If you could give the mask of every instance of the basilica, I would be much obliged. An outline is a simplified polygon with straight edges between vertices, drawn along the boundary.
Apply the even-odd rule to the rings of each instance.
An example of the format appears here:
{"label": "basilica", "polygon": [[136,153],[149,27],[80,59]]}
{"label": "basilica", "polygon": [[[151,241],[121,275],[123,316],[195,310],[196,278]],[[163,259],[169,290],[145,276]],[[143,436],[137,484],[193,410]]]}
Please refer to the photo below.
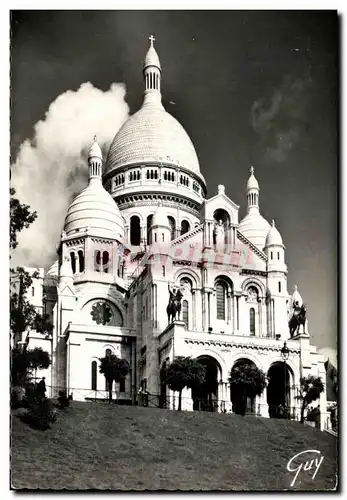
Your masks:
{"label": "basilica", "polygon": [[[141,108],[126,121],[114,137],[105,159],[95,137],[91,144],[88,157],[89,183],[69,206],[59,242],[57,260],[46,273],[41,268],[27,296],[38,310],[50,315],[54,326],[52,335],[44,336],[32,330],[16,340],[30,348],[41,347],[51,354],[51,368],[42,371],[51,397],[63,388],[77,400],[85,401],[105,398],[107,394],[104,376],[99,373],[99,358],[111,353],[129,361],[130,371],[124,382],[116,384],[116,396],[119,401],[135,403],[140,388],[150,393],[149,404],[177,409],[177,395],[162,383],[162,368],[177,356],[192,356],[205,365],[210,382],[208,394],[202,387],[199,391],[183,390],[182,410],[200,410],[202,402],[213,399],[217,411],[232,411],[228,380],[231,369],[237,364],[252,363],[264,371],[268,378],[268,385],[263,394],[248,403],[251,410],[264,417],[271,416],[271,406],[287,404],[297,419],[301,405],[297,397],[300,377],[311,374],[325,379],[324,358],[311,343],[307,319],[291,331],[288,325],[297,309],[304,305],[297,286],[290,294],[287,288],[286,248],[274,220],[269,222],[261,215],[260,189],[253,166],[245,174],[245,192],[246,214],[240,221],[238,205],[228,197],[222,184],[210,198],[194,146],[181,124],[163,108],[161,86],[162,69],[152,38],[143,65],[144,98]],[[326,392],[320,395],[321,429],[326,417]]]}

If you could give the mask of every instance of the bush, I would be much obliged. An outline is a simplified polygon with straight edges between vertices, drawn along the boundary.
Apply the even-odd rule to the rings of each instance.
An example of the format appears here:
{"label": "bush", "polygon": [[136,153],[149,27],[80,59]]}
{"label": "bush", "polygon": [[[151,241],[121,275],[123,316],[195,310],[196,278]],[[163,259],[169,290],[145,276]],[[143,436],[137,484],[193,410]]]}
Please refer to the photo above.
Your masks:
{"label": "bush", "polygon": [[16,409],[24,406],[24,401],[23,401],[25,394],[25,389],[19,386],[16,386],[11,389],[11,407],[12,409]]}
{"label": "bush", "polygon": [[52,424],[56,421],[57,416],[57,412],[53,404],[49,399],[46,398],[42,400],[31,405],[26,415],[21,416],[22,421],[27,423],[34,428],[42,430],[46,430],[50,428]]}
{"label": "bush", "polygon": [[59,391],[59,395],[58,399],[59,407],[62,409],[68,408],[70,404],[70,400],[67,396],[65,391]]}

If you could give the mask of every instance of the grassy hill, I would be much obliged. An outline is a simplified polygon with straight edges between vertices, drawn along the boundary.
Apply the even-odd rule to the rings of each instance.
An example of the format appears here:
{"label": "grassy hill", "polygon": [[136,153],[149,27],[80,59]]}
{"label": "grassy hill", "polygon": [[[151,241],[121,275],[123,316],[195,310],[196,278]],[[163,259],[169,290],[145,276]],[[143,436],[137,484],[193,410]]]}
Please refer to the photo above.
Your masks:
{"label": "grassy hill", "polygon": [[[58,420],[50,430],[44,432],[31,429],[14,416],[12,422],[11,476],[13,488],[71,489],[172,490],[304,490],[327,490],[336,488],[336,441],[334,437],[298,423],[282,420],[200,412],[181,412],[138,407],[73,402],[72,407],[59,413]],[[319,450],[325,458],[316,476],[312,481],[313,470],[300,472],[294,487],[289,488],[295,474],[286,470],[288,460],[299,452],[311,449]],[[303,456],[305,461],[315,458],[311,455]]]}

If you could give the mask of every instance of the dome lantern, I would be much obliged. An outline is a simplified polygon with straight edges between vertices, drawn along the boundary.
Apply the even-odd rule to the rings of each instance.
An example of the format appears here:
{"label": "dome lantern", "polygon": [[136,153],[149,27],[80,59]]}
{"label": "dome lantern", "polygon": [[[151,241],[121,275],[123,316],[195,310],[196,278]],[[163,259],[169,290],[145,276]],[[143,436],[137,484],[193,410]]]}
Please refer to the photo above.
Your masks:
{"label": "dome lantern", "polygon": [[91,146],[89,150],[88,158],[89,170],[89,180],[94,179],[99,179],[101,183],[102,175],[102,161],[103,163],[102,153],[97,141],[96,135],[95,135]]}
{"label": "dome lantern", "polygon": [[253,212],[259,212],[259,185],[257,180],[255,176],[254,175],[254,168],[252,165],[250,168],[250,176],[247,183],[247,189],[246,187],[247,195],[247,209],[248,213]]}
{"label": "dome lantern", "polygon": [[260,214],[259,205],[259,185],[257,179],[255,178],[253,165],[250,169],[250,176],[248,180],[246,188],[247,204],[247,214],[241,221],[238,227],[239,231],[262,251],[264,250],[265,245],[265,241],[271,227],[267,220]]}
{"label": "dome lantern", "polygon": [[161,106],[161,67],[159,57],[154,47],[153,41],[154,43],[155,39],[152,34],[149,38],[150,42],[150,46],[148,51],[146,55],[143,67],[143,72],[145,88],[145,93],[144,104],[155,104]]}

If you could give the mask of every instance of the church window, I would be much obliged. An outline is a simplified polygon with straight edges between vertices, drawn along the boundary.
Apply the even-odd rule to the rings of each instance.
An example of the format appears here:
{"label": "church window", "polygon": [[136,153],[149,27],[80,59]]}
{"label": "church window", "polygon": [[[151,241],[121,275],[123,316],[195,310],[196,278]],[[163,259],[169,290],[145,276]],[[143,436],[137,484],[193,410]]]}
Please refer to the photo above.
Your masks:
{"label": "church window", "polygon": [[150,177],[150,172],[148,169],[146,172],[146,175],[147,181]]}
{"label": "church window", "polygon": [[188,329],[189,321],[189,309],[188,302],[187,300],[183,300],[182,307],[182,319],[186,329]]}
{"label": "church window", "polygon": [[164,179],[166,182],[167,178],[167,173],[168,172],[164,171]]}
{"label": "church window", "polygon": [[83,251],[81,250],[78,251],[79,268],[79,272],[83,272],[84,270],[84,258]]}
{"label": "church window", "polygon": [[135,245],[136,246],[140,245],[140,220],[138,216],[132,216],[130,220],[130,241],[131,245]]}
{"label": "church window", "polygon": [[154,178],[157,179],[158,179],[158,172],[156,169],[154,172]]}
{"label": "church window", "polygon": [[224,283],[220,282],[216,284],[216,298],[217,320],[225,320],[225,292],[226,292]]}
{"label": "church window", "polygon": [[175,219],[173,217],[169,216],[168,218],[170,227],[171,229],[171,240],[174,240],[176,235],[176,226]]}
{"label": "church window", "polygon": [[165,236],[164,238],[164,233],[162,233],[162,242],[164,242]]}
{"label": "church window", "polygon": [[35,290],[34,287],[31,288],[32,296],[36,295],[35,294]]}
{"label": "church window", "polygon": [[254,336],[255,334],[255,310],[256,309],[252,308],[250,310],[249,316],[250,314],[250,334]]}
{"label": "church window", "polygon": [[106,251],[104,251],[102,256],[103,264],[103,272],[108,273],[109,271],[109,253]]}
{"label": "church window", "polygon": [[150,178],[153,179],[154,178],[154,174],[152,169],[150,172]]}
{"label": "church window", "polygon": [[273,258],[273,252],[271,250],[271,261]]}
{"label": "church window", "polygon": [[95,361],[94,360],[91,364],[91,389],[94,391],[98,390],[97,389],[97,362]]}
{"label": "church window", "polygon": [[71,252],[70,254],[71,264],[72,270],[75,275],[76,269],[76,260],[74,252]]}
{"label": "church window", "polygon": [[278,282],[278,292],[281,293],[281,282]]}
{"label": "church window", "polygon": [[156,232],[154,236],[155,238],[155,242],[157,242],[157,234]]}
{"label": "church window", "polygon": [[101,256],[101,252],[99,251],[95,251],[94,257],[95,261],[95,265],[94,266],[96,271],[99,272],[100,272]]}
{"label": "church window", "polygon": [[185,233],[189,232],[190,228],[189,222],[187,220],[183,220],[181,223],[181,235],[185,234]]}
{"label": "church window", "polygon": [[119,389],[121,393],[124,393],[125,391],[125,378],[124,378],[120,380],[119,385]]}
{"label": "church window", "polygon": [[165,277],[165,266],[162,266],[162,276]]}
{"label": "church window", "polygon": [[277,259],[280,260],[280,254],[281,253],[277,252]]}

